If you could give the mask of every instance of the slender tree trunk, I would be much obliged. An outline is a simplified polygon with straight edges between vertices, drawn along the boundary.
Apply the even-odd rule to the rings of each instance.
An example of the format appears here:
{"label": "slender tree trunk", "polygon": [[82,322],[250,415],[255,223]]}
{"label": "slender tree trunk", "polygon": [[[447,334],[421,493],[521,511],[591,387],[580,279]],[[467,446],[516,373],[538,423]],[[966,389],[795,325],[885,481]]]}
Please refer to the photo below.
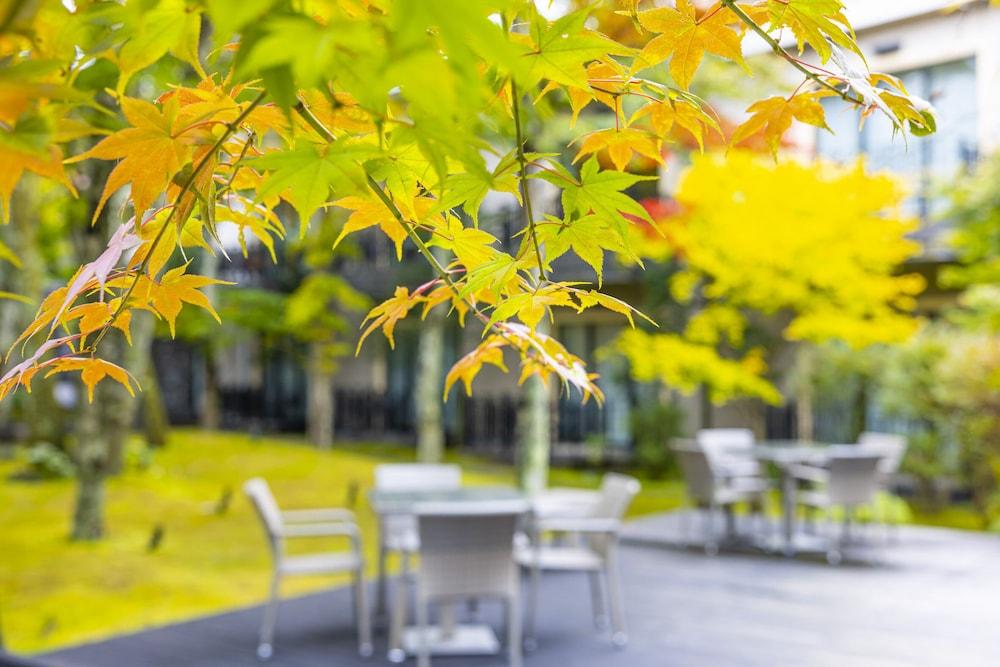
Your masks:
{"label": "slender tree trunk", "polygon": [[143,391],[141,395],[143,416],[143,429],[147,444],[153,447],[162,447],[166,445],[169,428],[169,421],[155,366],[150,363],[145,376],[143,386]]}
{"label": "slender tree trunk", "polygon": [[84,541],[98,540],[104,536],[104,486],[109,445],[101,425],[102,407],[96,398],[94,403],[86,403],[79,413],[75,455],[77,470],[77,491],[71,536],[73,540]]}
{"label": "slender tree trunk", "polygon": [[446,314],[443,308],[439,307],[429,312],[421,327],[418,352],[418,363],[415,392],[415,400],[417,424],[417,452],[419,461],[426,463],[441,462],[444,448],[443,408],[442,389],[443,385],[442,372],[444,352],[444,337]]}
{"label": "slender tree trunk", "polygon": [[[221,427],[221,400],[218,373],[216,347],[209,343],[205,345],[203,352],[204,360],[204,381],[202,385],[202,395],[200,399],[200,413],[199,424],[203,429],[216,430]],[[203,263],[201,267],[201,274],[209,278],[217,278],[219,257],[212,253],[206,252],[202,253]],[[218,307],[215,285],[209,285],[204,288],[203,292],[213,306]]]}
{"label": "slender tree trunk", "polygon": [[796,383],[796,408],[797,438],[804,441],[812,441],[815,436],[814,415],[813,404],[814,400],[813,391],[813,360],[814,350],[809,346],[804,344],[799,347],[797,358]]}
{"label": "slender tree trunk", "polygon": [[518,413],[520,464],[519,468],[520,486],[529,495],[540,492],[547,487],[551,449],[551,429],[550,398],[548,384],[535,375],[524,382],[523,389],[523,402]]}
{"label": "slender tree trunk", "polygon": [[332,447],[334,440],[335,407],[333,385],[333,375],[323,351],[323,343],[314,342],[309,345],[309,368],[307,378],[307,429],[310,441],[319,448],[328,449]]}

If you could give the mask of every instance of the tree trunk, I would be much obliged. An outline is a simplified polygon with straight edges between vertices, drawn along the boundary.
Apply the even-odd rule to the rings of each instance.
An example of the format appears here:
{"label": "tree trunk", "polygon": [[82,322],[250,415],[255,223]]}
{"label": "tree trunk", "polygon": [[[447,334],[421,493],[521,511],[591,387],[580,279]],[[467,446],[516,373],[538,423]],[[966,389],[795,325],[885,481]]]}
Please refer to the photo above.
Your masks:
{"label": "tree trunk", "polygon": [[143,429],[147,444],[152,447],[162,447],[166,445],[169,428],[169,422],[165,405],[156,370],[151,361],[144,379],[142,397]]}
{"label": "tree trunk", "polygon": [[551,446],[551,432],[549,390],[548,384],[535,375],[524,382],[523,389],[523,402],[518,416],[520,453],[519,480],[521,488],[530,495],[543,491],[547,487]]}
{"label": "tree trunk", "polygon": [[[205,345],[203,350],[204,364],[204,381],[202,385],[202,394],[200,398],[200,413],[199,424],[202,429],[217,430],[221,427],[221,402],[217,363],[216,347],[210,342]],[[203,252],[202,257],[201,274],[209,278],[217,278],[219,257],[211,252]],[[213,307],[218,307],[217,292],[214,285],[209,285],[204,288],[203,292]]]}
{"label": "tree trunk", "polygon": [[804,343],[798,350],[796,376],[796,410],[797,436],[799,440],[810,442],[814,439],[815,435],[813,403],[813,349]]}
{"label": "tree trunk", "polygon": [[110,445],[102,427],[104,382],[97,389],[94,402],[84,404],[79,414],[77,425],[77,440],[74,453],[77,469],[77,490],[71,535],[72,539],[79,541],[93,541],[102,538],[104,534],[104,485]]}
{"label": "tree trunk", "polygon": [[221,402],[216,355],[213,348],[209,346],[205,349],[204,358],[204,379],[202,385],[202,393],[200,401],[200,411],[199,424],[202,429],[217,430],[221,427]]}
{"label": "tree trunk", "polygon": [[436,463],[442,461],[444,446],[443,409],[442,389],[443,385],[442,371],[444,352],[444,337],[446,313],[441,306],[429,312],[422,325],[419,342],[418,363],[415,392],[415,401],[417,424],[417,453],[419,461],[423,463]]}
{"label": "tree trunk", "polygon": [[332,447],[334,438],[335,405],[333,387],[333,374],[329,368],[329,362],[324,358],[323,343],[314,342],[309,345],[309,367],[307,379],[307,430],[310,441],[319,448],[328,449]]}

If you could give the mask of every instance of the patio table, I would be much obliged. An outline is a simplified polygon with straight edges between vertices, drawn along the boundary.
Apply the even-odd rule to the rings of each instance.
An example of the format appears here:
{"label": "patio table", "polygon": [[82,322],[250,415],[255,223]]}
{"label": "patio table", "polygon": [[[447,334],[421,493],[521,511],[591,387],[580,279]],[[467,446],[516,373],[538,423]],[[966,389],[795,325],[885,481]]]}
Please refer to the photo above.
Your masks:
{"label": "patio table", "polygon": [[[489,502],[519,500],[525,497],[521,491],[511,487],[484,486],[480,487],[462,487],[457,489],[420,491],[391,491],[374,489],[369,492],[369,503],[379,517],[412,515],[418,505],[429,503],[452,503]],[[441,625],[428,628],[430,651],[433,655],[487,655],[500,653],[500,641],[490,626],[482,624],[455,624],[453,607],[447,606],[442,609]],[[390,633],[388,658],[393,662],[402,662],[407,654],[414,655],[419,638],[414,627],[403,631],[402,636],[394,636]],[[405,598],[401,587],[396,594],[391,613],[400,616],[389,626],[393,628],[405,626]]]}
{"label": "patio table", "polygon": [[751,450],[752,456],[759,461],[776,464],[781,475],[782,516],[780,542],[776,547],[787,556],[792,556],[801,551],[824,550],[824,545],[818,540],[795,532],[797,481],[792,471],[793,465],[808,463],[820,465],[824,463],[829,455],[828,445],[820,443],[794,440],[759,441]]}

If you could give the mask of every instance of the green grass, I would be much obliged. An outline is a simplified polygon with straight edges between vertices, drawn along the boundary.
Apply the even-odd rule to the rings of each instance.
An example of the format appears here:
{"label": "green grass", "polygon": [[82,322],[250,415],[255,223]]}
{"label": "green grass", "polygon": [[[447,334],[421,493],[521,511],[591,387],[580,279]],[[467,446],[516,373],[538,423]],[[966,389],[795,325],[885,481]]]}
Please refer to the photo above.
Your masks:
{"label": "green grass", "polygon": [[[375,466],[384,461],[412,461],[413,450],[379,444],[354,444],[327,452],[318,451],[296,438],[257,438],[241,434],[175,430],[167,447],[155,454],[151,467],[129,471],[109,482],[107,492],[107,539],[93,545],[67,541],[74,488],[73,481],[22,482],[8,479],[23,463],[0,460],[0,622],[7,647],[15,651],[40,651],[261,602],[266,592],[269,574],[268,554],[261,528],[239,488],[243,481],[256,474],[268,479],[280,503],[287,508],[345,505],[350,485],[361,485],[356,508],[365,540],[369,566],[373,565],[375,521],[364,500]],[[644,490],[631,509],[631,515],[667,510],[682,504],[683,490],[680,482],[644,480]],[[450,459],[462,464],[468,484],[514,484],[512,468],[475,458],[450,455]],[[551,485],[593,487],[599,483],[600,473],[575,470],[553,470]],[[336,578],[289,578],[284,594],[303,593],[340,583]],[[949,510],[949,516],[914,517],[929,523],[967,525],[962,510]],[[146,549],[152,530],[159,524],[165,530],[160,548],[151,553]],[[215,513],[216,504],[228,488],[234,496],[226,513]],[[325,546],[314,541],[309,547]]]}

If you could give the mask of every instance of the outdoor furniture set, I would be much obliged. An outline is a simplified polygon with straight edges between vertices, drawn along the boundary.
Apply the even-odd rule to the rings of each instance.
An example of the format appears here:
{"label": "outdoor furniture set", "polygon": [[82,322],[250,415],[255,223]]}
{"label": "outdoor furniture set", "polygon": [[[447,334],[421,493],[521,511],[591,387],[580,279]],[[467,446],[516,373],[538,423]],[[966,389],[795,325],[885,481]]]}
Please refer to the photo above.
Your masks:
{"label": "outdoor furniture set", "polygon": [[[825,445],[795,441],[774,441],[756,442],[750,429],[704,429],[691,441],[681,441],[674,446],[687,486],[689,498],[701,511],[702,543],[707,552],[714,554],[723,546],[754,547],[791,555],[806,552],[823,553],[832,565],[842,561],[845,549],[856,546],[871,546],[874,542],[859,540],[852,530],[859,508],[868,506],[875,513],[878,493],[888,488],[901,463],[906,447],[905,437],[887,433],[863,433],[856,444]],[[781,519],[777,536],[765,515],[768,495],[774,484],[768,474],[768,465],[777,468],[781,502]],[[738,531],[735,507],[742,503],[749,508],[750,530]],[[816,534],[813,516],[821,513],[828,529],[825,535]],[[805,530],[798,530],[798,512],[801,507],[806,517]],[[715,522],[720,513],[724,519],[724,531],[717,530]],[[838,512],[840,531],[831,530]]]}
{"label": "outdoor furniture set", "polygon": [[[388,616],[388,654],[390,662],[401,662],[412,654],[420,667],[428,666],[432,655],[498,654],[501,644],[490,626],[456,622],[462,604],[476,610],[481,601],[498,600],[505,604],[506,646],[510,665],[522,665],[522,647],[536,647],[535,622],[539,606],[539,580],[544,571],[557,570],[588,574],[596,627],[609,629],[614,646],[623,646],[627,639],[616,558],[621,521],[641,486],[633,477],[607,473],[599,490],[553,489],[529,498],[515,488],[463,486],[460,467],[450,465],[394,464],[378,466],[369,502],[379,521],[375,615],[380,620]],[[353,513],[342,509],[281,511],[263,478],[248,480],[244,487],[265,528],[272,551],[273,573],[270,599],[265,608],[257,654],[264,661],[272,656],[280,580],[287,575],[348,573],[351,577],[360,654],[372,655],[372,631],[364,579],[364,559],[360,534]],[[289,557],[284,549],[287,539],[322,536],[347,538],[350,548],[345,551]],[[386,567],[391,556],[399,559],[400,573],[390,591]],[[438,608],[437,625],[430,624],[430,607]],[[522,572],[527,574],[527,596],[522,596]],[[415,625],[407,626],[411,599]]]}

